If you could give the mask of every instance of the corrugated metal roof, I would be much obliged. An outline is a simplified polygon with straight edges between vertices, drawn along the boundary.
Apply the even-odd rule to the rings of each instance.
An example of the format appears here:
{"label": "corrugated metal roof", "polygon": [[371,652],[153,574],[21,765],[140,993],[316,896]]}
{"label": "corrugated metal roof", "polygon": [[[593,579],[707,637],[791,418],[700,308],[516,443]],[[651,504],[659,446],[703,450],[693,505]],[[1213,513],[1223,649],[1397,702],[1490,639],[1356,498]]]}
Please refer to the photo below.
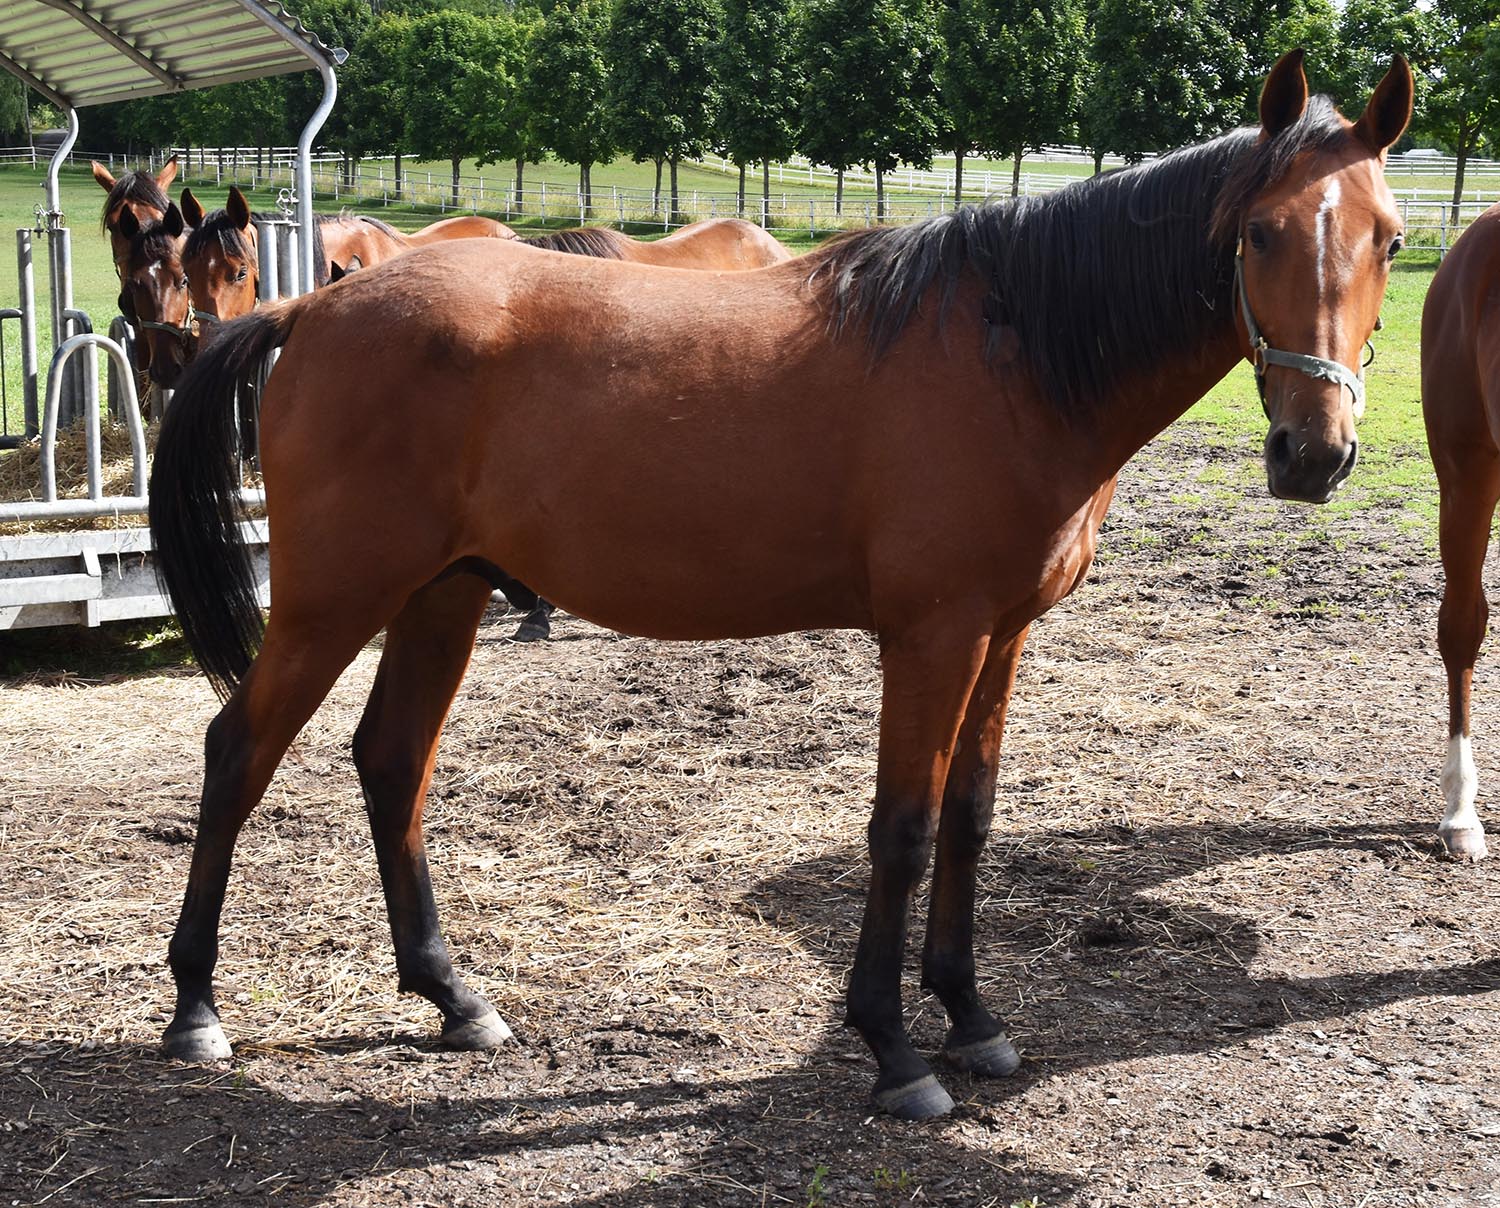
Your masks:
{"label": "corrugated metal roof", "polygon": [[334,52],[277,3],[258,0],[0,0],[0,64],[57,104],[82,107],[309,69],[321,61],[334,62]]}

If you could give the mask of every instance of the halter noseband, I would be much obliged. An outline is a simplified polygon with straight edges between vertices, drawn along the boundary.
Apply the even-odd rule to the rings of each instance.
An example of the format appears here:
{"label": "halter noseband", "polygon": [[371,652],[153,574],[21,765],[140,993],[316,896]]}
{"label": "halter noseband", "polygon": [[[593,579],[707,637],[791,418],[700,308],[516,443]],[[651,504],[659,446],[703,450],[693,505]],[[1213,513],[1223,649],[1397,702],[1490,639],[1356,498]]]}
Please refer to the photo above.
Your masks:
{"label": "halter noseband", "polygon": [[[1295,369],[1315,379],[1335,382],[1348,389],[1351,395],[1353,416],[1357,420],[1363,416],[1365,400],[1364,365],[1356,375],[1340,362],[1315,356],[1285,351],[1271,347],[1255,320],[1249,301],[1244,272],[1243,241],[1242,236],[1235,247],[1235,282],[1239,307],[1248,334],[1257,388],[1264,409],[1269,417],[1269,409],[1266,399],[1265,373],[1268,367],[1274,365]],[[1370,364],[1374,358],[1373,344],[1366,340],[1371,355],[1363,364]]]}

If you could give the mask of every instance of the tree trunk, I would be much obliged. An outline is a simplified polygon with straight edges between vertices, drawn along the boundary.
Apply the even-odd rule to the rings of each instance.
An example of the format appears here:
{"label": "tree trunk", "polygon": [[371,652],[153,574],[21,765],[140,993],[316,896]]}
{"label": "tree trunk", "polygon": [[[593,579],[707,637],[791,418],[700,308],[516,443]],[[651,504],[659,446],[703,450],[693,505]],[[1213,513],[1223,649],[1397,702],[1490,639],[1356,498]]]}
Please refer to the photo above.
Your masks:
{"label": "tree trunk", "polygon": [[842,216],[843,195],[844,187],[844,170],[840,168],[836,170],[836,183],[835,212],[836,216]]}
{"label": "tree trunk", "polygon": [[876,194],[876,223],[883,221],[885,214],[884,170],[878,161],[875,166]]}
{"label": "tree trunk", "polygon": [[762,202],[761,225],[766,228],[769,224],[769,211],[770,193],[769,158],[763,161],[763,185]]}
{"label": "tree trunk", "polygon": [[403,198],[402,154],[397,150],[394,154],[393,170],[395,198],[399,204]]}
{"label": "tree trunk", "polygon": [[591,176],[591,163],[580,163],[581,217],[587,220],[591,213],[592,207]]}
{"label": "tree trunk", "polygon": [[1460,222],[1462,197],[1470,139],[1470,131],[1466,118],[1461,118],[1455,150],[1456,155],[1455,180],[1452,201],[1450,224],[1456,227]]}
{"label": "tree trunk", "polygon": [[1103,149],[1096,148],[1092,151],[1094,167],[1094,174],[1098,176],[1103,170],[1102,166],[1105,153]]}
{"label": "tree trunk", "polygon": [[964,148],[960,145],[955,147],[955,162],[954,195],[953,203],[955,210],[962,204],[963,177]]}
{"label": "tree trunk", "polygon": [[451,185],[452,204],[455,209],[459,207],[460,173],[461,157],[453,156],[450,161],[452,170]]}
{"label": "tree trunk", "polygon": [[1019,196],[1021,163],[1024,153],[1024,146],[1020,146],[1016,150],[1014,157],[1012,179],[1011,198]]}
{"label": "tree trunk", "polygon": [[670,167],[671,219],[673,223],[679,222],[681,217],[680,211],[678,177],[678,158],[672,157],[669,162]]}
{"label": "tree trunk", "polygon": [[663,160],[660,156],[654,160],[655,166],[655,181],[653,189],[653,214],[659,214],[661,209],[661,183]]}
{"label": "tree trunk", "polygon": [[516,161],[515,184],[515,213],[519,215],[524,212],[524,173],[525,161],[524,156],[518,156]]}
{"label": "tree trunk", "polygon": [[745,211],[746,173],[746,163],[742,160],[738,165],[737,217],[743,218]]}

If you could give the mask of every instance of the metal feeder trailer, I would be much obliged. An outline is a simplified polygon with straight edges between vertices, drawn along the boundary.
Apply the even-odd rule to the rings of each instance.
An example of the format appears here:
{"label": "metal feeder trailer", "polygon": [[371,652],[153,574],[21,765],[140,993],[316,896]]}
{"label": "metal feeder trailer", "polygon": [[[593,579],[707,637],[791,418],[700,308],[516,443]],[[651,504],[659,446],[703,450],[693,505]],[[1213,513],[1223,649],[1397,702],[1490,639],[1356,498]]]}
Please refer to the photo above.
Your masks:
{"label": "metal feeder trailer", "polygon": [[[0,309],[0,323],[14,318],[21,326],[23,433],[0,433],[0,449],[36,439],[41,445],[41,479],[32,500],[0,503],[0,525],[145,515],[148,509],[146,440],[136,393],[129,323],[113,318],[107,335],[95,334],[88,315],[73,307],[71,237],[61,206],[58,175],[78,136],[78,107],[317,68],[324,81],[324,96],[299,138],[295,196],[297,222],[261,223],[262,297],[293,296],[314,279],[313,239],[299,236],[313,227],[311,147],[337,96],[334,66],[345,61],[345,51],[328,48],[276,3],[254,0],[124,0],[98,15],[59,0],[12,0],[0,10],[0,64],[64,112],[69,132],[48,165],[45,207],[37,206],[37,227],[16,231],[20,295],[17,307]],[[66,529],[0,537],[0,630],[166,616],[172,609],[156,584],[149,528],[140,525],[111,529]],[[106,495],[103,490],[97,356],[102,351],[112,364],[110,411],[129,428],[134,463],[130,495]],[[55,465],[57,431],[83,421],[88,492],[84,499],[57,499]],[[46,239],[53,354],[44,379],[38,377],[33,252],[38,235]],[[253,553],[263,603],[269,603],[268,526],[264,520],[246,522],[241,530]],[[249,507],[265,502],[262,491],[245,490],[241,500]]]}

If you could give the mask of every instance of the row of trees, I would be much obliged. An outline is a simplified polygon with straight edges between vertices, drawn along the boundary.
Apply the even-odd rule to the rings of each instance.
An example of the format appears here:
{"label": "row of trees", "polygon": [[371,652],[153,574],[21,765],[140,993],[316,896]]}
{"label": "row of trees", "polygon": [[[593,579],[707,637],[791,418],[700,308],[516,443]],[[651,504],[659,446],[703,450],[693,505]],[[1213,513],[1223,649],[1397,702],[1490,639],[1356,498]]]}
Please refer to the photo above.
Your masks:
{"label": "row of trees", "polygon": [[[925,165],[941,150],[962,160],[972,154],[1013,157],[1017,181],[1023,156],[1047,143],[1072,142],[1129,159],[1197,139],[1253,117],[1260,79],[1282,49],[1305,45],[1312,84],[1356,112],[1396,50],[1408,55],[1420,77],[1415,135],[1459,157],[1459,191],[1465,159],[1500,134],[1500,17],[1492,0],[1345,0],[1009,0],[514,0],[383,0],[301,0],[296,11],[325,40],[353,51],[340,77],[340,102],[322,138],[350,158],[401,153],[452,162],[456,197],[459,164],[515,160],[517,175],[546,153],[579,166],[581,190],[589,195],[591,167],[623,153],[669,170],[674,212],[678,162],[714,149],[739,164],[742,207],[746,168],[801,153],[840,172],[856,166],[874,168],[880,204],[886,174],[899,163]],[[317,78],[306,75],[256,81],[84,113],[86,142],[92,146],[288,143],[316,102]]]}

